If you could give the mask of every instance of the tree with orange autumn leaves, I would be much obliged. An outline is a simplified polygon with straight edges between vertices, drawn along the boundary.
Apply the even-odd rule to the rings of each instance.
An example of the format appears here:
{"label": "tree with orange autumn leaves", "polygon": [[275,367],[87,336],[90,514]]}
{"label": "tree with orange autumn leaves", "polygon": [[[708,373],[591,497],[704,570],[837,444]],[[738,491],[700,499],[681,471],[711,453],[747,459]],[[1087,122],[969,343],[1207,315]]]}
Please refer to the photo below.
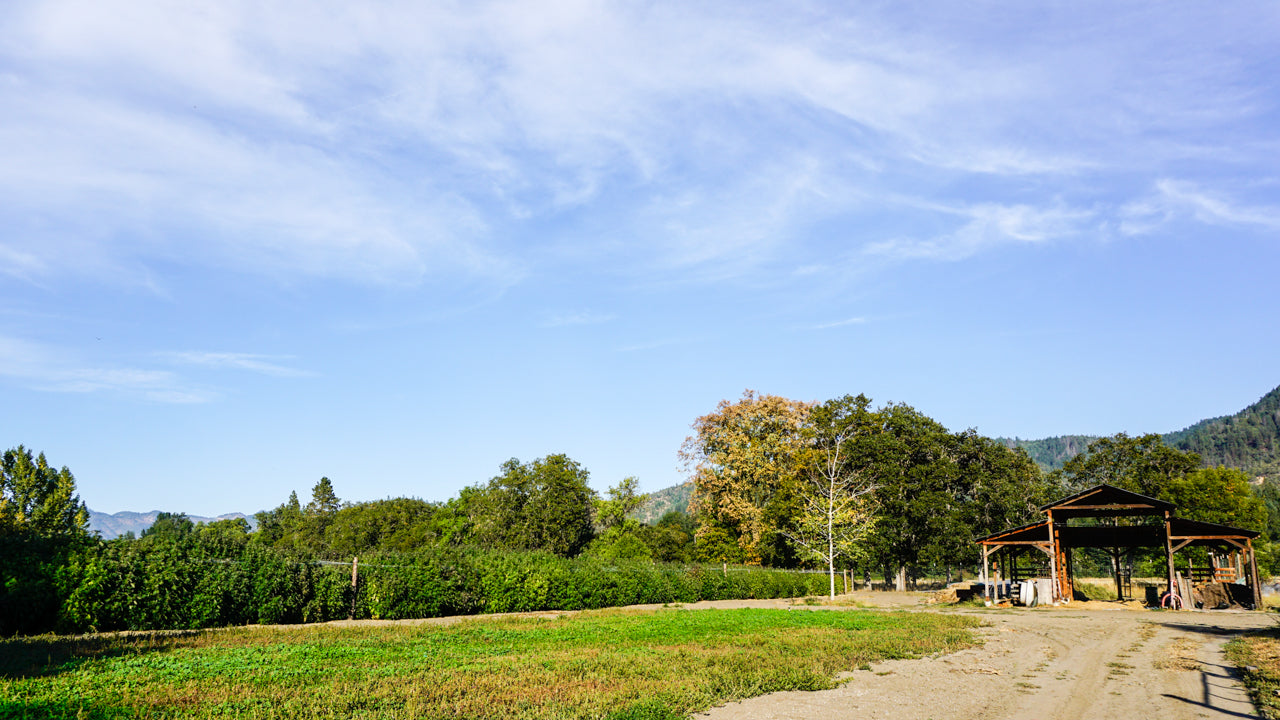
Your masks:
{"label": "tree with orange autumn leaves", "polygon": [[695,486],[692,509],[699,520],[695,538],[703,559],[735,563],[780,565],[792,551],[783,534],[796,508],[805,445],[803,430],[813,404],[747,390],[739,402],[721,401],[713,413],[698,418],[693,424],[694,433],[681,446],[680,457]]}

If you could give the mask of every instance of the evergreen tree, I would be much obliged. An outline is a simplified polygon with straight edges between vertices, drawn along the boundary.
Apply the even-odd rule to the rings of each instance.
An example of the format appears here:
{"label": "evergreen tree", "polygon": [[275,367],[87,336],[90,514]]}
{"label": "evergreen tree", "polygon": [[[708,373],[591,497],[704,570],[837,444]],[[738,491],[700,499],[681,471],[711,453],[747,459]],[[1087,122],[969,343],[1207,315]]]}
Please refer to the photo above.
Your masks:
{"label": "evergreen tree", "polygon": [[42,454],[36,456],[22,445],[0,455],[0,635],[46,632],[57,628],[62,604],[75,586],[77,571],[72,562],[77,553],[94,543],[87,532],[88,511],[75,492],[75,480],[68,468],[54,469]]}

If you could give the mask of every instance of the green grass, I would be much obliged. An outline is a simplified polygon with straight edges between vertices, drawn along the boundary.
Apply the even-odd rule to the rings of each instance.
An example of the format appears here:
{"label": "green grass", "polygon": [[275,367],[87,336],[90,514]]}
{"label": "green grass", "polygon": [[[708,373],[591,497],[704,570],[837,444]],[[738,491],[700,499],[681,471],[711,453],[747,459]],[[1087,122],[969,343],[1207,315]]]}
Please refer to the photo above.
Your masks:
{"label": "green grass", "polygon": [[0,718],[598,718],[612,720],[653,720],[682,717],[725,701],[788,689],[813,690],[835,687],[835,674],[877,661],[953,651],[973,644],[977,619],[951,615],[851,611],[699,610],[666,609],[655,611],[601,611],[554,619],[510,618],[473,619],[451,626],[256,628],[118,637],[12,639],[0,643]]}
{"label": "green grass", "polygon": [[1261,715],[1273,719],[1280,718],[1280,645],[1280,626],[1247,634],[1232,640],[1225,646],[1227,658],[1241,669],[1242,679]]}

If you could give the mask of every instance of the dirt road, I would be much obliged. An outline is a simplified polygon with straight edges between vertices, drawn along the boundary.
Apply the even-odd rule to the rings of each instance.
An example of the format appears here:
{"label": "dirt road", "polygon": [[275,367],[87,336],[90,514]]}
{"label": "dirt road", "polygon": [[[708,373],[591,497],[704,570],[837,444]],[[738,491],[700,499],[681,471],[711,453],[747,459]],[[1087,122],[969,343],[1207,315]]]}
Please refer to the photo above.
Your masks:
{"label": "dirt road", "polygon": [[971,610],[990,625],[982,630],[984,646],[932,659],[883,662],[847,675],[849,682],[832,691],[779,693],[721,707],[697,716],[709,720],[836,720],[843,718],[894,720],[971,717],[987,720],[1075,720],[1086,717],[1187,719],[1256,717],[1255,710],[1222,654],[1222,645],[1239,631],[1273,625],[1275,620],[1262,613],[1220,611],[1175,613],[1124,609],[1084,610],[1073,608]]}

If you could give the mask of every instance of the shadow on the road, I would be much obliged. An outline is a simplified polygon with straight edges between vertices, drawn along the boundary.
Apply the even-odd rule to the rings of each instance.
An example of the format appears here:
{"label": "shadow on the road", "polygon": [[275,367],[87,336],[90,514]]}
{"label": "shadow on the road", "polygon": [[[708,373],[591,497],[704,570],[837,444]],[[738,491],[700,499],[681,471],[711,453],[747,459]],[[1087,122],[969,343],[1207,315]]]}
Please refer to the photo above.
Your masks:
{"label": "shadow on the road", "polygon": [[[1202,699],[1198,701],[1166,693],[1166,697],[1210,710],[1220,716],[1246,718],[1261,718],[1244,688],[1239,670],[1231,665],[1208,662],[1200,662],[1200,676],[1202,688]],[[1202,626],[1168,625],[1181,630],[1220,636],[1231,636],[1240,634],[1247,631]]]}

